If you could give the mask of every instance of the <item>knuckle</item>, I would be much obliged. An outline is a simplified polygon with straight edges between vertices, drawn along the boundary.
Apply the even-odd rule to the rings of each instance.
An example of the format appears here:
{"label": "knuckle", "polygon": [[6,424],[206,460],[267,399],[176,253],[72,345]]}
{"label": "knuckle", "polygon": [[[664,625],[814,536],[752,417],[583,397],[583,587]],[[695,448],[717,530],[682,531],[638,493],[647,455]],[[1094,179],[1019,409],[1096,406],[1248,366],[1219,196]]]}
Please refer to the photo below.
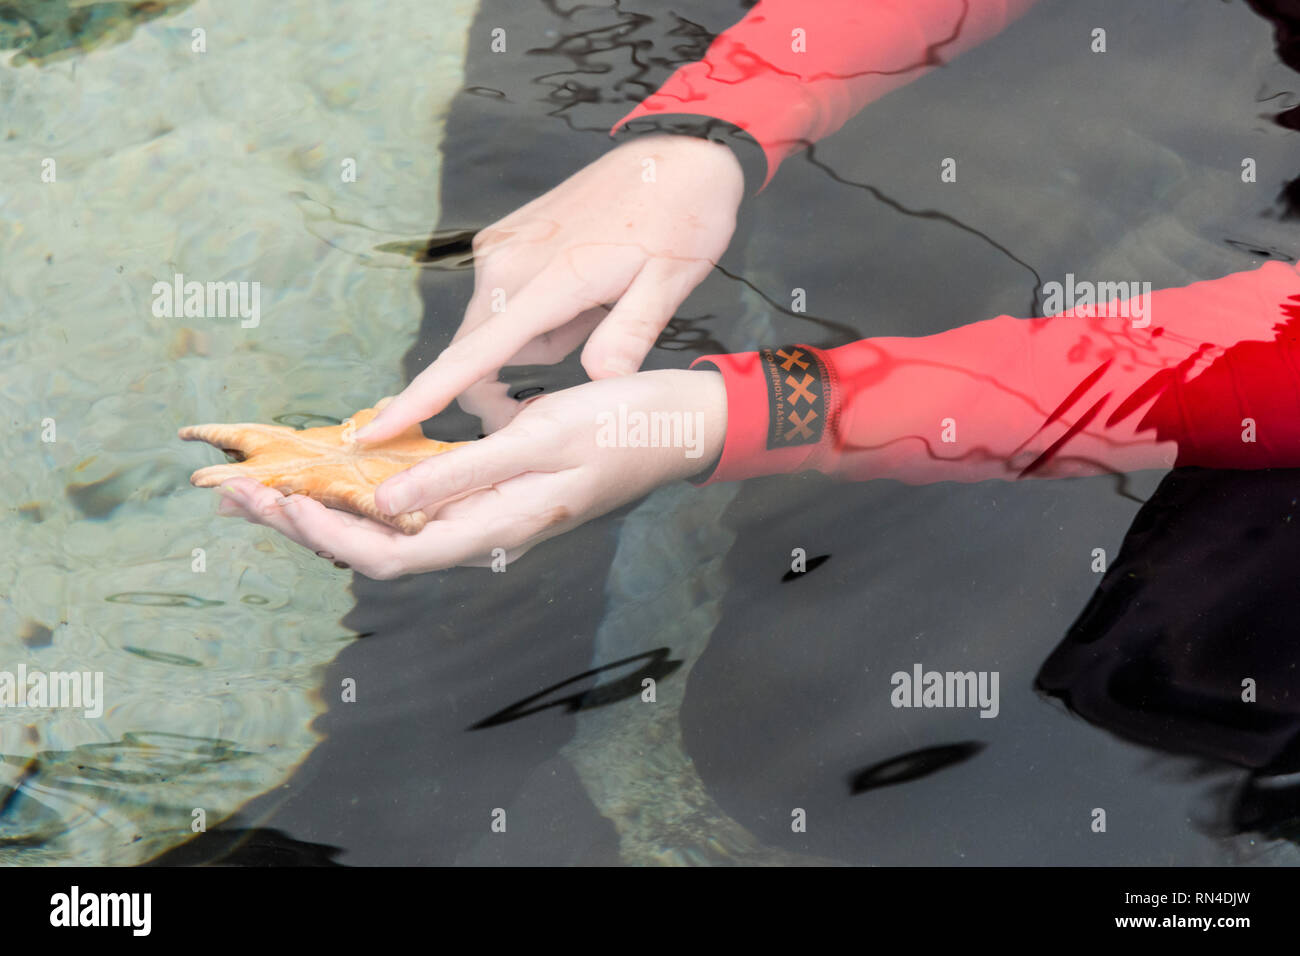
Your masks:
{"label": "knuckle", "polygon": [[471,240],[471,248],[476,252],[485,250],[500,242],[502,238],[499,223],[495,223],[478,231]]}
{"label": "knuckle", "polygon": [[562,271],[556,275],[562,279],[562,287],[566,298],[575,310],[575,314],[601,306],[608,296],[606,288],[608,281],[605,277],[608,271],[607,264],[596,262],[579,262],[578,250],[569,249],[560,259]]}
{"label": "knuckle", "polygon": [[631,340],[637,344],[654,343],[657,339],[665,324],[645,313],[637,313],[621,317],[617,330],[623,337]]}

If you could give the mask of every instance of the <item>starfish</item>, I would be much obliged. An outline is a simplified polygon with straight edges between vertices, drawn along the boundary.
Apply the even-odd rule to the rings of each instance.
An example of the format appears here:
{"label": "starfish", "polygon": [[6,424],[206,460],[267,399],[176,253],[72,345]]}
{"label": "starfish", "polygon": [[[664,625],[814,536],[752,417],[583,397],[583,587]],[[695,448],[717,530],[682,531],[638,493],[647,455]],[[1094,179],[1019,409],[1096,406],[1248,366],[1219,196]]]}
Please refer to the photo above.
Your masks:
{"label": "starfish", "polygon": [[250,477],[285,494],[302,493],[332,508],[349,511],[389,525],[406,534],[417,534],[429,520],[422,510],[393,516],[382,513],[376,506],[374,491],[386,479],[428,458],[464,443],[434,441],[424,437],[418,423],[391,439],[371,445],[357,445],[351,434],[370,422],[390,399],[384,399],[374,407],[359,411],[339,425],[296,430],[290,427],[252,423],[191,425],[178,430],[180,439],[205,441],[237,457],[237,462],[203,468],[193,473],[191,483],[198,487],[212,487],[234,477]]}

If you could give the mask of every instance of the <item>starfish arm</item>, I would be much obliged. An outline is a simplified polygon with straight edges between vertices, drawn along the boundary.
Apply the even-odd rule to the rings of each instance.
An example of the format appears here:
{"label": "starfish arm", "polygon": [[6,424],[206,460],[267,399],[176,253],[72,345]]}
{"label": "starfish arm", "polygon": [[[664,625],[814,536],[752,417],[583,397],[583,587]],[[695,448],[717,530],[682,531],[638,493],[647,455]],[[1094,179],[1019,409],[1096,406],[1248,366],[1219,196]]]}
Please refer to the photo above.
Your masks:
{"label": "starfish arm", "polygon": [[387,525],[409,535],[419,533],[428,522],[428,516],[421,510],[392,516],[381,512],[376,503],[373,489],[343,481],[334,481],[310,490],[308,496],[331,508],[351,512]]}
{"label": "starfish arm", "polygon": [[191,484],[197,487],[205,488],[218,486],[228,479],[239,477],[252,477],[240,468],[238,464],[221,464],[197,470],[191,476]]}
{"label": "starfish arm", "polygon": [[222,424],[188,425],[178,431],[178,438],[189,441],[203,441],[222,449],[231,449],[250,457],[265,449],[277,446],[295,434],[295,430],[285,426],[273,426],[254,423]]}

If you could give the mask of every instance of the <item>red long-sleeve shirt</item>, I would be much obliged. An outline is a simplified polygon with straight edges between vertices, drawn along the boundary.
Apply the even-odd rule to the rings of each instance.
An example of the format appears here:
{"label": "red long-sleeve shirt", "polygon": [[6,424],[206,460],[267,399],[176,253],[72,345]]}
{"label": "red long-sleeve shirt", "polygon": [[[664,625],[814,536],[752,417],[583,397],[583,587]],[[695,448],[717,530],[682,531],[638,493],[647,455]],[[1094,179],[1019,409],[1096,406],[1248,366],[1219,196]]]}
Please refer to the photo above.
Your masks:
{"label": "red long-sleeve shirt", "polygon": [[1152,293],[1138,320],[1128,303],[1110,305],[1109,315],[1086,309],[1040,319],[998,317],[925,337],[878,337],[827,350],[799,346],[699,359],[721,370],[727,389],[728,421],[724,450],[710,481],[813,469],[853,479],[888,477],[915,483],[1066,476],[1187,465],[1230,468],[1300,467],[1300,268],[1274,260],[1255,270]]}
{"label": "red long-sleeve shirt", "polygon": [[767,184],[783,159],[835,131],[864,106],[991,37],[1031,6],[1034,0],[761,0],[741,21],[717,37],[702,60],[679,68],[663,85],[616,124],[615,129],[644,115],[685,114],[719,118],[743,129],[761,145],[768,162]]}
{"label": "red long-sleeve shirt", "polygon": [[[827,351],[801,346],[698,359],[721,370],[727,387],[728,425],[724,450],[710,482],[812,468],[851,479],[890,477],[912,482],[1084,474],[1188,464],[1237,468],[1300,466],[1300,274],[1294,266],[1272,261],[1260,269],[1153,294],[1143,320],[1127,306],[1104,313],[1023,320],[1002,316],[932,336],[874,338]],[[686,113],[722,119],[744,129],[760,144],[768,161],[768,182],[784,157],[833,132],[865,105],[995,34],[1034,2],[1025,0],[761,0],[742,21],[718,37],[702,61],[683,67],[617,125],[645,115]]]}

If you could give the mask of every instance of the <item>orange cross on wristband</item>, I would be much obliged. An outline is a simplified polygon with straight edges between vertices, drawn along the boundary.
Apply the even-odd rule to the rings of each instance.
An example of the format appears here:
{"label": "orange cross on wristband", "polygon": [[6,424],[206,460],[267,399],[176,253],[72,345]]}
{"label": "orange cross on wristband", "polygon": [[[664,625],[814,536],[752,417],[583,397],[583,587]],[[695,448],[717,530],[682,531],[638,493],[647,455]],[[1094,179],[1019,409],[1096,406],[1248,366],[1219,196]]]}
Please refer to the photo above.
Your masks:
{"label": "orange cross on wristband", "polygon": [[816,401],[816,397],[808,390],[808,386],[817,380],[811,375],[806,374],[801,382],[796,382],[793,376],[787,376],[786,383],[792,387],[791,402],[792,405],[796,405],[801,398],[805,400],[811,405]]}
{"label": "orange cross on wristband", "polygon": [[801,351],[792,347],[790,355],[782,349],[776,351],[776,356],[786,360],[780,365],[783,370],[790,371],[793,365],[797,365],[802,369],[808,369],[809,362],[800,360],[805,354]]}
{"label": "orange cross on wristband", "polygon": [[809,427],[809,423],[817,418],[817,412],[810,409],[801,420],[798,413],[793,411],[789,414],[788,419],[796,427],[786,434],[786,440],[792,442],[797,438],[813,439],[814,435]]}

